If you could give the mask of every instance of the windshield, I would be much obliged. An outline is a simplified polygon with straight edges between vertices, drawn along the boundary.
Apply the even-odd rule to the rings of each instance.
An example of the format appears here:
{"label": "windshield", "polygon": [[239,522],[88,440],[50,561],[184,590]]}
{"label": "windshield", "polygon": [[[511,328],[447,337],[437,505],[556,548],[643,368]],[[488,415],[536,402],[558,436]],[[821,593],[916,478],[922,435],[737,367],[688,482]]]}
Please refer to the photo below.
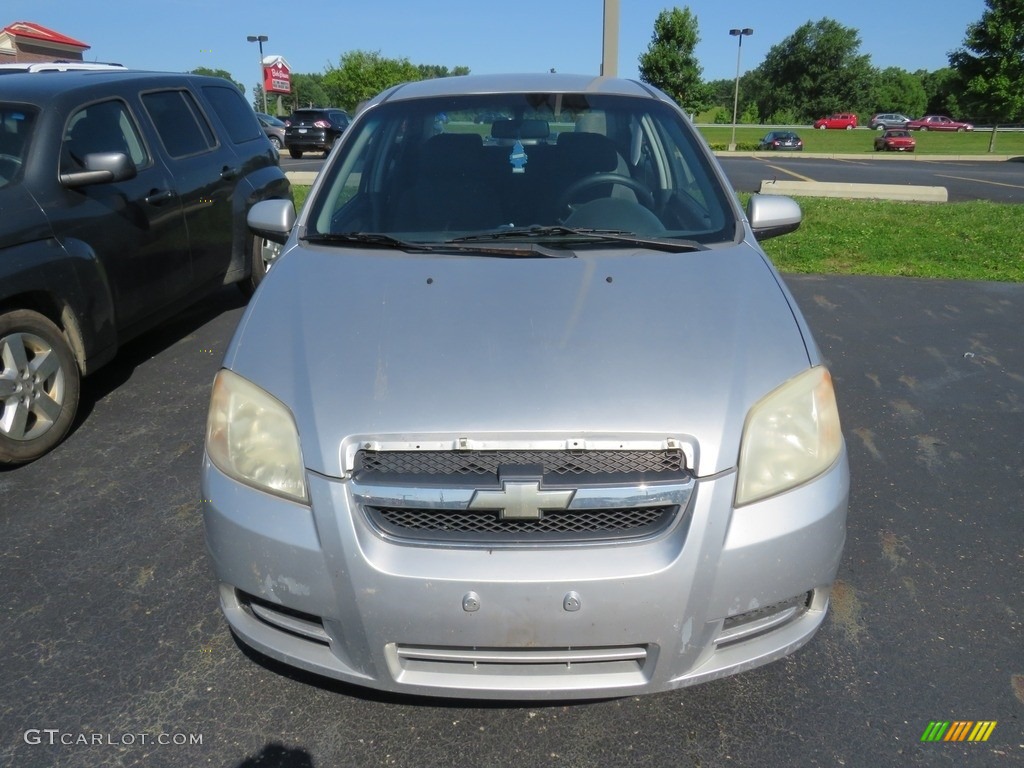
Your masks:
{"label": "windshield", "polygon": [[[734,240],[737,225],[726,190],[714,174],[698,136],[675,108],[654,99],[588,94],[525,93],[384,102],[361,115],[345,135],[344,144],[326,170],[318,196],[310,201],[304,236],[344,243],[345,238],[323,237],[362,233],[384,234],[406,242],[448,242],[469,236],[475,241],[486,240],[489,233],[507,242],[521,232],[525,238],[555,241],[594,231],[633,235],[649,239],[679,238],[699,245]],[[593,246],[594,237],[575,239]]]}
{"label": "windshield", "polygon": [[10,186],[21,178],[22,168],[34,122],[35,112],[18,105],[0,105],[0,188]]}

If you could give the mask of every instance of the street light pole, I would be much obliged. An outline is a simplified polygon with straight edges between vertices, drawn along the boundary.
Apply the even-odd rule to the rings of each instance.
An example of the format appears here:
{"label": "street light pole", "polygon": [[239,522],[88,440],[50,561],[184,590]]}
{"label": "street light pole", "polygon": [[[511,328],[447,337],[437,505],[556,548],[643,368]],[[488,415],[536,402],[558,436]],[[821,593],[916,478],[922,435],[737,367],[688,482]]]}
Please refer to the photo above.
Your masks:
{"label": "street light pole", "polygon": [[263,75],[263,43],[269,40],[268,36],[264,35],[253,36],[251,35],[246,37],[248,42],[257,42],[259,46],[260,81],[263,95],[263,112],[268,113],[266,86]]}
{"label": "street light pole", "polygon": [[732,139],[729,147],[729,151],[735,151],[736,147],[736,133],[738,102],[738,93],[740,73],[740,61],[743,37],[754,33],[752,28],[735,28],[729,30],[729,35],[738,37],[738,46],[736,76],[734,96],[734,106],[732,126]]}

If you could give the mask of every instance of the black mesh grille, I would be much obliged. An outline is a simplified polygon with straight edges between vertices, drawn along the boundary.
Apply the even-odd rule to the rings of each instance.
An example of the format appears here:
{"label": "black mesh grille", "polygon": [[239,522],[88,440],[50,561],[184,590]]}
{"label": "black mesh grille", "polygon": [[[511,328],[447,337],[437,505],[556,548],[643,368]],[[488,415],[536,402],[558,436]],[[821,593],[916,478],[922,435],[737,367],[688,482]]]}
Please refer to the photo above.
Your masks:
{"label": "black mesh grille", "polygon": [[565,541],[613,538],[617,539],[647,536],[660,531],[672,521],[678,508],[674,506],[546,512],[538,520],[502,519],[494,511],[452,511],[402,508],[366,508],[369,519],[382,531],[397,538],[437,541],[441,542],[464,541],[497,543],[517,541],[526,538],[532,541]]}
{"label": "black mesh grille", "polygon": [[495,476],[501,466],[543,466],[545,476],[626,475],[657,473],[677,474],[685,470],[685,458],[680,450],[638,451],[502,450],[496,451],[383,451],[361,450],[356,455],[356,472],[391,475],[406,475],[446,476],[455,475],[478,476]]}

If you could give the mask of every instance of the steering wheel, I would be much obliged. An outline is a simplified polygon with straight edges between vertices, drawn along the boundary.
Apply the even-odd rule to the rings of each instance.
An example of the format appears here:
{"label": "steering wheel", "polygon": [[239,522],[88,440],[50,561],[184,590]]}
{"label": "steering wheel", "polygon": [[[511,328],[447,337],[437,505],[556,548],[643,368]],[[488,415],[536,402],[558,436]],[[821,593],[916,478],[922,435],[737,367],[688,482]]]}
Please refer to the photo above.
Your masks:
{"label": "steering wheel", "polygon": [[582,191],[592,187],[613,184],[625,186],[636,192],[639,202],[648,209],[654,209],[656,204],[653,193],[645,185],[629,176],[613,172],[600,172],[582,178],[572,183],[562,191],[559,197],[558,210],[569,206],[574,198]]}

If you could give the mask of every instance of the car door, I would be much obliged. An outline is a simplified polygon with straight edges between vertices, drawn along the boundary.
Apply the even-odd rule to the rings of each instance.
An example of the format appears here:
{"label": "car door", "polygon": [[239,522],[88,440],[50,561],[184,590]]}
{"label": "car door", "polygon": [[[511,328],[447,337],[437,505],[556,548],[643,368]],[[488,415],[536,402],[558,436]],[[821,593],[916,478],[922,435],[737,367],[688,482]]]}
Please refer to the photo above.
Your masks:
{"label": "car door", "polygon": [[225,275],[231,260],[233,229],[233,194],[235,186],[242,173],[237,156],[226,143],[220,140],[194,94],[187,87],[152,90],[142,94],[141,101],[160,139],[161,149],[174,176],[188,229],[195,280],[199,287]]}
{"label": "car door", "polygon": [[56,236],[71,253],[89,253],[101,266],[113,298],[116,325],[123,330],[147,319],[188,292],[192,277],[188,232],[173,177],[148,145],[128,102],[119,97],[73,107],[63,129],[58,160],[61,175],[84,171],[88,155],[103,152],[120,152],[127,154],[136,168],[134,178],[80,185],[67,184],[44,191],[39,202],[50,218]]}

